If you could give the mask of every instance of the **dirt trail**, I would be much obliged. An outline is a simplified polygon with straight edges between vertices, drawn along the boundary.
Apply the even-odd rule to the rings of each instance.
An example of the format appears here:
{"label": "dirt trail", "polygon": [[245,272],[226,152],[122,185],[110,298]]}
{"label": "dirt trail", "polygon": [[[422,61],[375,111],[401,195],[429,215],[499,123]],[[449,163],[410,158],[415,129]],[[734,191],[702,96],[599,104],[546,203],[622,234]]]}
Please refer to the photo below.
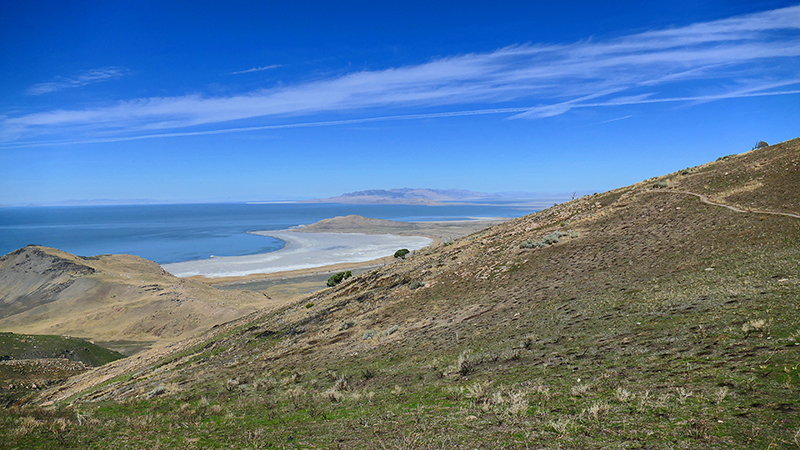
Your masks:
{"label": "dirt trail", "polygon": [[656,190],[648,190],[648,192],[657,192],[692,195],[699,198],[703,203],[726,208],[735,212],[742,213],[765,214],[785,216],[800,219],[800,215],[796,214],[765,210],[749,209],[744,209],[729,205],[712,201],[707,197],[709,196],[687,191],[678,191]]}

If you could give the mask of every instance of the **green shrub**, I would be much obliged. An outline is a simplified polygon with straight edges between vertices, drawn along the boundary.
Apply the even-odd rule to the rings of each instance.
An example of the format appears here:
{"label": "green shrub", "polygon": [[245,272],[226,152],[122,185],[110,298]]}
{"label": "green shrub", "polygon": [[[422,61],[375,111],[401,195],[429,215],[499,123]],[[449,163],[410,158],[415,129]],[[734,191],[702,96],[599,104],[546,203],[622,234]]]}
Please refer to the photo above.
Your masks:
{"label": "green shrub", "polygon": [[405,259],[405,256],[410,252],[408,249],[402,248],[404,249],[400,249],[395,252],[394,257],[397,258]]}
{"label": "green shrub", "polygon": [[758,141],[753,148],[753,150],[756,150],[764,148],[769,147],[769,144],[766,142],[762,140],[760,141]]}
{"label": "green shrub", "polygon": [[368,330],[366,331],[365,331],[362,337],[363,340],[368,340],[376,337],[377,335],[377,331],[373,330]]}
{"label": "green shrub", "polygon": [[559,242],[559,238],[565,235],[565,234],[559,231],[555,231],[543,237],[543,242],[547,245],[551,245]]}
{"label": "green shrub", "polygon": [[340,283],[344,280],[351,277],[352,275],[351,271],[347,271],[345,272],[340,272],[330,276],[327,282],[327,287],[332,287]]}
{"label": "green shrub", "polygon": [[662,181],[657,181],[659,182],[655,182],[652,186],[652,188],[661,189],[659,188],[664,188],[668,187],[668,185],[667,183]]}
{"label": "green shrub", "polygon": [[531,248],[542,248],[546,246],[543,242],[539,241],[527,240],[523,242],[518,246],[522,249]]}

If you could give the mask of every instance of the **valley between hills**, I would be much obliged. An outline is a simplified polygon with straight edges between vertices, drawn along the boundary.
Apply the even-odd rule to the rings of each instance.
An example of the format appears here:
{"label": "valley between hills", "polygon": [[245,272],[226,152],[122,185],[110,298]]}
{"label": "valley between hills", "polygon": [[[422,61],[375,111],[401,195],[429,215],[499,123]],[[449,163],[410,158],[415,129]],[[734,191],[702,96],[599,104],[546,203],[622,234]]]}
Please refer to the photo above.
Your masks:
{"label": "valley between hills", "polygon": [[[65,313],[52,298],[71,298],[70,308],[89,306],[118,323],[116,308],[141,308],[124,330],[147,330],[160,302],[196,303],[217,325],[174,311],[175,319],[162,332],[171,342],[69,377],[8,407],[0,420],[5,448],[682,448],[797,448],[800,441],[800,138],[689,168],[604,193],[585,196],[418,251],[413,256],[364,271],[334,287],[306,293],[259,309],[265,293],[234,288],[222,290],[195,280],[171,278],[153,263],[131,257],[78,258],[55,250],[28,247],[3,257],[17,272],[2,271],[2,317],[19,306],[10,293],[26,293],[27,315],[40,314],[28,333],[49,334],[54,318]],[[89,314],[58,334],[71,334],[95,319]],[[36,267],[55,264],[70,265],[69,275]],[[244,316],[224,318],[237,305]],[[72,292],[92,292],[91,297],[72,298]],[[110,327],[104,339],[119,339]]]}

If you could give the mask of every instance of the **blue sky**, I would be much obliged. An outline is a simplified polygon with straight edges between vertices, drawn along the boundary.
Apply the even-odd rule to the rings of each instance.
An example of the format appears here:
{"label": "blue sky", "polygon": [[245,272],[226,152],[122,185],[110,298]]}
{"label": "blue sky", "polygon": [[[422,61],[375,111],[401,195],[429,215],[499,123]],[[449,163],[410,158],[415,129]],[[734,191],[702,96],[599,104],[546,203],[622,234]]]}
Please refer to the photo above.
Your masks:
{"label": "blue sky", "polygon": [[170,202],[287,200],[331,196],[356,190],[418,187],[483,191],[592,192],[610,189],[750,149],[759,139],[774,143],[800,136],[800,5],[778,1],[750,1],[486,2],[270,2],[244,1],[138,2],[5,0],[0,3],[0,205],[44,204],[89,199],[145,199]]}

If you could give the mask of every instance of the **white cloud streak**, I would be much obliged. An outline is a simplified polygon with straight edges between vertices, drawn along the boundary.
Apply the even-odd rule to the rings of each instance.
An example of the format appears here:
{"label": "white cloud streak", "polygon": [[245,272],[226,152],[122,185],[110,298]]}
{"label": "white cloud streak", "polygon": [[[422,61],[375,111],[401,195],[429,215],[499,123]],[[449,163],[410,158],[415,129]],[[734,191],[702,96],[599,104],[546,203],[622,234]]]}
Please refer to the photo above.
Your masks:
{"label": "white cloud streak", "polygon": [[[515,45],[487,53],[452,56],[417,65],[374,71],[363,71],[327,79],[224,97],[208,97],[200,94],[136,99],[96,108],[53,110],[0,119],[0,133],[13,135],[10,141],[66,131],[96,137],[102,135],[112,139],[205,134],[302,126],[330,125],[399,118],[444,117],[505,112],[516,118],[541,118],[563,114],[575,108],[600,107],[685,101],[710,101],[751,96],[796,94],[796,90],[775,91],[776,87],[800,83],[800,5],[749,15],[632,35],[606,41],[584,41],[566,45]],[[356,113],[377,110],[397,112],[376,118],[321,122],[303,121],[299,124],[256,127],[229,126],[221,130],[165,132],[191,126],[222,127],[235,120],[305,117],[323,113]],[[422,108],[467,105],[503,106],[512,102],[537,105],[527,108],[487,108],[443,113],[412,114]],[[121,133],[142,135],[123,137]]]}
{"label": "white cloud streak", "polygon": [[59,77],[54,81],[35,84],[25,92],[30,95],[40,95],[83,86],[122,77],[127,70],[119,67],[107,67],[103,68],[87,71],[78,74],[70,78]]}
{"label": "white cloud streak", "polygon": [[227,73],[227,75],[234,75],[250,73],[268,70],[282,67],[282,65],[276,64],[277,65],[272,65],[260,67],[253,68],[245,70]]}
{"label": "white cloud streak", "polygon": [[632,115],[626,115],[626,116],[610,119],[598,122],[598,124],[601,124],[613,122],[627,119],[633,117]]}
{"label": "white cloud streak", "polygon": [[[526,112],[536,109],[535,107],[517,107],[513,108],[501,108],[455,111],[436,113],[381,116],[354,119],[308,122],[301,122],[273,125],[242,127],[234,127],[210,130],[144,134],[133,136],[123,136],[87,139],[52,141],[37,141],[14,144],[0,144],[0,148],[19,148],[116,142],[163,138],[212,135],[244,132],[299,128],[306,128],[347,125],[389,121],[430,119],[499,114],[510,114]],[[721,96],[679,97],[654,99],[648,100],[644,98],[632,97],[620,97],[608,102],[577,104],[572,107],[598,107],[658,103],[681,102],[702,102],[726,99],[784,95],[800,95],[800,90],[779,91],[735,94],[728,94]],[[624,117],[598,122],[600,124],[629,118],[634,116],[629,115]]]}

